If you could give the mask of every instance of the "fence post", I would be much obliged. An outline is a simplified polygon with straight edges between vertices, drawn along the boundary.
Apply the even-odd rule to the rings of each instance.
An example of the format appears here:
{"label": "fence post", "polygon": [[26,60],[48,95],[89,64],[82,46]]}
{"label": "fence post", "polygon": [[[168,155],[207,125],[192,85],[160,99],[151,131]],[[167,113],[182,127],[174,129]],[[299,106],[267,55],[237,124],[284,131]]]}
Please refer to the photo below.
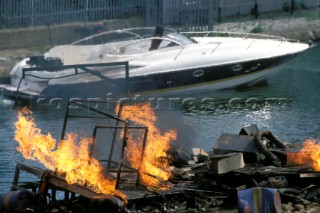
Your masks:
{"label": "fence post", "polygon": [[221,21],[221,10],[222,4],[222,0],[219,0],[218,14],[218,23],[222,22]]}
{"label": "fence post", "polygon": [[209,13],[207,19],[208,17],[208,30],[211,31],[213,30],[213,0],[210,0],[209,3],[209,11],[208,11]]}
{"label": "fence post", "polygon": [[88,20],[88,15],[89,11],[88,8],[89,4],[88,6],[89,3],[88,0],[86,0],[86,4],[85,15],[85,21],[87,24]]}
{"label": "fence post", "polygon": [[255,0],[254,9],[255,19],[257,20],[259,15],[258,6],[258,0]]}
{"label": "fence post", "polygon": [[294,2],[295,4],[294,0],[291,0],[291,15],[293,15],[294,11]]}
{"label": "fence post", "polygon": [[34,24],[34,0],[32,0],[31,5],[31,25],[33,28]]}
{"label": "fence post", "polygon": [[150,24],[151,26],[150,21],[151,16],[150,18],[151,10],[151,0],[145,0],[146,9],[145,16],[145,24],[146,26],[150,26]]}

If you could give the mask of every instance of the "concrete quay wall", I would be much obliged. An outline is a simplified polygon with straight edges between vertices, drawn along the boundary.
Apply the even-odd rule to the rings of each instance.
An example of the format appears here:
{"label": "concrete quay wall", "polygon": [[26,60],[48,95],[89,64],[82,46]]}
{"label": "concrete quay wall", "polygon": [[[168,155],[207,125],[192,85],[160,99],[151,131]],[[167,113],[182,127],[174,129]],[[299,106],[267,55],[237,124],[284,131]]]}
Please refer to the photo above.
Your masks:
{"label": "concrete quay wall", "polygon": [[83,23],[73,23],[60,25],[44,26],[34,27],[30,28],[10,29],[0,30],[0,49],[6,49],[27,48],[32,47],[53,46],[62,44],[66,44],[77,40],[83,37],[96,32],[102,29],[108,30],[117,29],[128,27],[143,26],[144,20],[140,18],[132,18],[130,19],[125,19],[107,20],[103,22]]}

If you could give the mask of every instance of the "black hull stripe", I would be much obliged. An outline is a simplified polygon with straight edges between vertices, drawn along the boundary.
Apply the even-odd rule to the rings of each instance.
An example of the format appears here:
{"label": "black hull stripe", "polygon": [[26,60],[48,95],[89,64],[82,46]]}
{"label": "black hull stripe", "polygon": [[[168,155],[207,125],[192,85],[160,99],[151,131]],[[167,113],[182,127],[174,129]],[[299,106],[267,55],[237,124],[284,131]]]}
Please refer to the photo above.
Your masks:
{"label": "black hull stripe", "polygon": [[266,59],[250,61],[242,63],[236,63],[203,68],[170,72],[149,75],[142,77],[133,77],[129,79],[130,85],[130,90],[132,93],[139,92],[160,91],[168,91],[168,90],[188,88],[194,87],[221,82],[247,76],[263,71],[267,69],[273,68],[293,58],[295,54],[293,55],[288,55],[280,57],[275,57]]}

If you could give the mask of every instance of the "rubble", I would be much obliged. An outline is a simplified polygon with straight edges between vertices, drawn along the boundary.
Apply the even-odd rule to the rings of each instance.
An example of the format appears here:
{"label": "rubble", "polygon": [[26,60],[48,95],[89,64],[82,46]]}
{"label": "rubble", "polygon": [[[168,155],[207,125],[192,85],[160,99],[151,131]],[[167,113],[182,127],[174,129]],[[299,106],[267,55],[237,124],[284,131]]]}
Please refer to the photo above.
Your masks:
{"label": "rubble", "polygon": [[[307,165],[291,165],[287,161],[287,152],[295,152],[299,150],[299,146],[286,143],[280,140],[269,131],[259,131],[256,125],[244,127],[240,130],[239,135],[235,135],[223,133],[217,141],[212,151],[208,151],[207,163],[188,165],[173,170],[176,187],[183,184],[183,188],[198,190],[203,192],[215,194],[215,198],[220,200],[223,204],[237,208],[237,201],[235,200],[239,191],[256,187],[269,188],[277,189],[281,197],[282,207],[283,211],[303,211],[307,209],[314,208],[318,204],[312,205],[314,201],[318,202],[320,193],[319,179],[320,175],[318,172],[311,170]],[[241,159],[231,161],[235,168],[231,169],[226,172],[219,172],[217,167],[212,167],[212,159],[219,159],[220,156],[235,156],[235,153],[243,154],[244,165],[242,167]],[[295,202],[294,206],[285,203]],[[225,194],[219,198],[219,192]],[[224,207],[221,203],[220,207]],[[229,167],[226,164],[225,168]]]}
{"label": "rubble", "polygon": [[[125,166],[126,159],[124,153],[128,147],[128,138],[123,136],[119,162],[109,161],[105,172],[108,176],[115,178],[116,188],[120,193],[126,196],[126,200],[116,194],[110,195],[100,194],[85,185],[68,184],[64,176],[51,171],[17,163],[16,172],[13,180],[12,191],[29,190],[33,194],[25,201],[23,206],[16,207],[3,211],[1,206],[1,212],[13,211],[18,212],[110,212],[118,211],[123,212],[209,212],[224,211],[237,212],[238,207],[240,212],[246,209],[264,208],[271,208],[270,212],[299,212],[311,209],[317,209],[320,198],[320,173],[312,169],[307,165],[295,165],[287,162],[287,153],[299,150],[297,146],[289,146],[274,135],[269,131],[260,131],[256,125],[242,127],[239,134],[229,134],[223,133],[215,143],[212,150],[204,150],[200,148],[194,148],[189,151],[179,147],[172,147],[167,150],[167,159],[160,157],[155,162],[169,162],[170,166],[166,172],[172,174],[167,181],[152,174],[146,174],[140,170],[140,165],[137,169]],[[137,129],[143,132],[146,138],[148,127],[131,126],[119,118],[104,114],[95,109],[95,112],[107,117],[126,124],[120,128],[127,131]],[[164,190],[157,186],[146,186],[141,181],[142,175],[147,175],[154,178],[159,182],[169,187]],[[19,181],[21,170],[34,175],[41,181],[24,183]],[[93,136],[92,149],[95,142],[96,128],[109,128],[114,130],[114,134],[120,134],[116,130],[119,126],[96,126]],[[146,144],[145,137],[142,141],[142,157]],[[65,118],[62,139],[67,123],[67,118]],[[57,194],[63,194],[62,199],[57,199]],[[112,148],[108,158],[112,160]],[[1,203],[2,207],[7,204]],[[144,162],[141,158],[140,163]],[[269,195],[265,196],[266,191]]]}
{"label": "rubble", "polygon": [[231,153],[227,154],[217,155],[208,156],[208,166],[209,170],[218,174],[224,174],[231,171],[241,168],[242,168],[246,165],[244,165],[243,154],[241,153]]}

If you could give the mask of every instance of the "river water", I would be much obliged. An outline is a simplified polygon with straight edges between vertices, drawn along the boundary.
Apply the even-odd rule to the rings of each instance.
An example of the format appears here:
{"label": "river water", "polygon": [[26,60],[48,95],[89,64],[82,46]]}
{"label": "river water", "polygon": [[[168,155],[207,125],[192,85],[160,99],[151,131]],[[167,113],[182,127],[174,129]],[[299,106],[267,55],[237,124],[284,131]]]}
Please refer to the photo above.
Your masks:
{"label": "river water", "polygon": [[[267,84],[245,88],[203,93],[199,95],[183,95],[165,107],[155,111],[158,117],[157,125],[163,130],[174,129],[178,132],[178,139],[174,144],[189,149],[193,147],[199,147],[210,151],[221,133],[237,134],[243,126],[257,124],[259,129],[272,131],[282,140],[289,141],[293,143],[301,143],[308,138],[320,138],[320,61],[320,46],[311,49],[297,57],[292,61],[281,67],[281,71],[270,78]],[[12,110],[13,102],[0,97],[0,175],[0,193],[7,192],[13,179],[16,162],[32,164],[34,163],[26,160],[16,150],[17,144],[14,140],[15,123],[17,119],[17,112]],[[56,139],[60,138],[65,110],[55,110],[41,108],[34,111],[32,115],[44,134],[50,132]],[[71,131],[85,131],[80,123],[74,122],[71,126]],[[27,174],[21,173],[21,181],[27,181],[35,178]]]}

